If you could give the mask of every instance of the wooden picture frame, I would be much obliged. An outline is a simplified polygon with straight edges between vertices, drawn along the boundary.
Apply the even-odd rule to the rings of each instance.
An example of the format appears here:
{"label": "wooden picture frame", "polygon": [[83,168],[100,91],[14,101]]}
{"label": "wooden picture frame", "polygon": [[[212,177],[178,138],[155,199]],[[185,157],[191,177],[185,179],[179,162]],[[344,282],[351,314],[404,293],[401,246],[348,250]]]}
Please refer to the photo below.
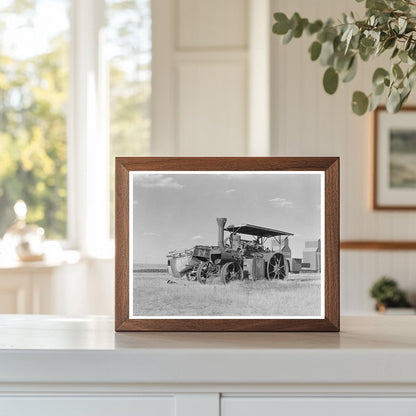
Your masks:
{"label": "wooden picture frame", "polygon": [[[412,161],[408,161],[410,154],[403,147],[403,150],[393,148],[393,139],[395,142],[402,141],[402,147],[406,146],[406,141],[410,146],[416,162],[416,123],[414,122],[416,114],[416,106],[408,106],[401,109],[400,113],[392,114],[388,113],[385,106],[380,106],[373,113],[373,192],[372,205],[374,210],[399,210],[403,211],[416,209],[416,170],[408,171],[408,164],[413,165]],[[411,181],[411,187],[408,186]]]}
{"label": "wooden picture frame", "polygon": [[[339,157],[245,157],[241,158],[225,157],[212,158],[164,157],[116,157],[115,216],[115,331],[339,331],[339,192]],[[138,217],[132,204],[142,206],[145,202],[145,195],[149,195],[147,181],[157,179],[160,183],[154,185],[154,189],[170,184],[174,189],[172,175],[182,174],[181,180],[190,180],[199,173],[204,180],[204,187],[207,179],[219,181],[227,175],[228,180],[236,180],[240,178],[237,174],[244,174],[245,181],[274,180],[287,180],[296,181],[315,180],[315,175],[320,178],[320,204],[316,206],[320,213],[320,225],[322,244],[322,254],[319,254],[320,264],[320,316],[273,316],[269,317],[245,316],[224,317],[220,315],[188,317],[174,316],[156,316],[152,313],[148,316],[141,316],[141,312],[131,312],[135,308],[141,309],[140,302],[135,303],[133,298],[143,296],[141,291],[133,291],[133,260],[133,249],[137,248],[139,257],[143,254],[139,246],[147,248],[145,237],[137,231],[145,221]],[[222,276],[237,278],[242,280],[247,278],[247,284],[254,285],[258,283],[282,285],[289,284],[289,280],[280,282],[277,278],[275,283],[264,279],[258,282],[246,270],[246,262],[240,270],[237,264],[231,272],[226,265],[221,265]],[[260,261],[264,261],[267,277],[276,270],[269,267],[273,257],[290,262],[279,252],[275,255],[273,245],[271,250],[261,247]],[[280,209],[294,206],[281,198],[272,198],[269,202]],[[242,226],[227,226],[231,235],[235,235],[233,227]],[[257,230],[278,231],[259,226]],[[218,284],[216,290],[220,292],[225,285]],[[217,246],[210,246],[213,250],[210,255],[216,250],[222,250]],[[281,190],[295,192],[285,185]],[[138,195],[132,184],[138,183]],[[142,282],[141,278],[135,278],[134,282]],[[164,190],[156,195],[167,195]],[[272,191],[269,196],[274,196],[277,191]],[[226,192],[237,194],[234,189]],[[255,244],[254,240],[243,244]],[[256,241],[264,241],[259,236]],[[206,274],[210,279],[218,279]],[[305,198],[308,202],[314,198]],[[239,248],[238,255],[243,255]],[[197,281],[190,283],[200,285]],[[224,226],[221,233],[224,237]],[[219,236],[218,244],[222,244]],[[227,252],[233,249],[227,247]],[[244,226],[255,227],[249,224]],[[245,258],[244,262],[251,261]]]}

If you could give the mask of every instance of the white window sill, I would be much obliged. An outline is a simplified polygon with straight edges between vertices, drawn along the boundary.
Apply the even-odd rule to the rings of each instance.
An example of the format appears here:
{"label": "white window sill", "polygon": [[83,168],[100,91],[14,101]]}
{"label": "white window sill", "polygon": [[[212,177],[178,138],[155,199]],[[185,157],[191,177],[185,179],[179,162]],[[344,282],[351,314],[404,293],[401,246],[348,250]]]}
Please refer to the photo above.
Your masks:
{"label": "white window sill", "polygon": [[54,256],[48,255],[45,256],[44,260],[38,261],[21,261],[16,258],[12,256],[4,254],[0,256],[0,270],[9,270],[11,269],[28,270],[50,268],[55,268],[63,265],[70,264],[78,264],[81,258],[79,251],[73,250],[63,250],[58,254]]}

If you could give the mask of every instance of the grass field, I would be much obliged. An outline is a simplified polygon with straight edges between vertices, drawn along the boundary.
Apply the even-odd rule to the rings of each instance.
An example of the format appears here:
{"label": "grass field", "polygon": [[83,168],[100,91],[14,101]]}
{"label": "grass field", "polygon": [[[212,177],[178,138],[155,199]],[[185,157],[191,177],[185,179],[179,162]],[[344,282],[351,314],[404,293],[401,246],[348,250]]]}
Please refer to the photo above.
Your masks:
{"label": "grass field", "polygon": [[[197,282],[171,278],[167,273],[139,273],[133,274],[133,310],[134,316],[315,316],[320,315],[320,274],[305,273],[301,274],[290,274],[285,281],[269,281],[265,280],[251,281],[238,281],[227,284],[210,284],[202,285]],[[168,279],[177,283],[167,284]]]}

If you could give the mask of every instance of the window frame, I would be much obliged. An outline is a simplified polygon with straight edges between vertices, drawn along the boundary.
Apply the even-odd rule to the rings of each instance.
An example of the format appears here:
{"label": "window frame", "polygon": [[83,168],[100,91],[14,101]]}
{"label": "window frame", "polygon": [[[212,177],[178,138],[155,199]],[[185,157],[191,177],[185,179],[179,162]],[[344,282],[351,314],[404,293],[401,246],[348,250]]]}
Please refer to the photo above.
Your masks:
{"label": "window frame", "polygon": [[67,157],[68,169],[67,184],[68,192],[67,241],[63,246],[79,250],[84,257],[112,258],[114,254],[114,243],[109,234],[109,161],[108,74],[105,56],[105,0],[72,0],[71,6],[70,67],[69,92],[69,109],[67,117]]}

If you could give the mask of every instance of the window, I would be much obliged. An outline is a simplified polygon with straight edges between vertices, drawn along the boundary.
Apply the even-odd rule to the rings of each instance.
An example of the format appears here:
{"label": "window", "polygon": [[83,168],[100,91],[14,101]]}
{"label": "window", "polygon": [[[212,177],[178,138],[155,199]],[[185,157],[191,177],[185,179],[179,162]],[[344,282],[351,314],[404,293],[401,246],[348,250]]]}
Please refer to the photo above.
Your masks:
{"label": "window", "polygon": [[[66,152],[66,108],[68,97],[68,75],[69,13],[70,5],[68,0],[35,0],[31,1],[3,0],[0,9],[0,237],[4,234],[14,217],[13,206],[17,199],[24,199],[28,206],[28,221],[44,227],[48,238],[65,238],[67,221]],[[55,18],[50,18],[51,12]]]}
{"label": "window", "polygon": [[12,207],[17,199],[24,199],[28,206],[28,222],[35,223],[45,228],[47,238],[69,240],[71,245],[91,255],[91,248],[113,236],[114,210],[114,157],[128,155],[148,155],[150,139],[151,55],[151,0],[2,0],[0,7],[0,238],[14,218]]}

